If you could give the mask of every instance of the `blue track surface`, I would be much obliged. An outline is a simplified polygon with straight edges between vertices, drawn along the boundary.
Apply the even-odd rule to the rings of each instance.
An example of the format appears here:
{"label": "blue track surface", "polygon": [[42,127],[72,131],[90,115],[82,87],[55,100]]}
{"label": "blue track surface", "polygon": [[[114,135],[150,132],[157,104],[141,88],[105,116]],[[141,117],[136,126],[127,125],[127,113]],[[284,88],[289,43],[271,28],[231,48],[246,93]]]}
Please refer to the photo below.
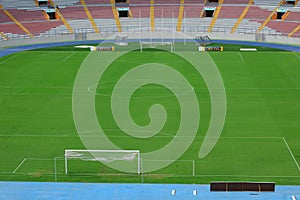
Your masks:
{"label": "blue track surface", "polygon": [[[209,192],[209,185],[195,185],[173,184],[112,184],[90,183],[51,183],[45,182],[41,183],[37,182],[0,182],[0,199],[28,199],[32,200],[39,199],[90,199],[113,200],[151,200],[155,199],[159,200],[163,199],[164,200],[193,200],[197,199],[208,200],[274,200],[292,200],[292,196],[294,196],[298,199],[300,199],[300,186],[276,186],[276,192],[266,192],[262,193],[256,192]],[[197,190],[197,194],[193,195],[193,190]],[[175,195],[172,195],[172,190],[176,190]]]}

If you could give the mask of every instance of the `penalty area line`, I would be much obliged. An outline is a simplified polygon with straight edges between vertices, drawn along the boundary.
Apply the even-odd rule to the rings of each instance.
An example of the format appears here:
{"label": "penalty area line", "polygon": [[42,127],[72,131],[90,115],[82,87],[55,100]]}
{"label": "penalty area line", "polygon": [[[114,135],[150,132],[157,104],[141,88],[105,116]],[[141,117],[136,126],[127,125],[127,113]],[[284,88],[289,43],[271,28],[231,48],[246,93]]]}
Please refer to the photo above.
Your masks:
{"label": "penalty area line", "polygon": [[15,169],[12,173],[16,173],[16,172],[23,164],[27,159],[28,158],[24,158],[21,162]]}
{"label": "penalty area line", "polygon": [[239,55],[240,57],[242,62],[244,63],[244,60],[240,52],[239,51]]}
{"label": "penalty area line", "polygon": [[[11,173],[15,174],[19,169],[25,162],[25,161],[29,160],[33,160],[46,161],[50,161],[48,160],[52,161],[54,159],[48,158],[24,158],[20,163],[15,169],[14,171],[10,172]],[[59,156],[58,158],[60,158]]]}
{"label": "penalty area line", "polygon": [[72,52],[72,54],[66,57],[63,61],[65,62],[66,61],[73,56],[76,52],[74,52],[76,51]]}
{"label": "penalty area line", "polygon": [[299,59],[300,59],[300,56],[296,53],[294,53],[295,56]]}
{"label": "penalty area line", "polygon": [[10,57],[1,62],[0,63],[1,64],[5,63],[10,60],[11,60],[16,57],[20,55],[21,54],[23,53],[21,52],[17,53],[17,54]]}
{"label": "penalty area line", "polygon": [[[235,177],[252,178],[300,178],[300,176],[289,176],[281,175],[283,176],[269,175],[258,175],[236,174],[197,174],[199,175],[195,175],[195,177]],[[160,175],[176,177],[192,177],[191,175],[187,175],[169,174],[144,174],[144,176],[155,176]]]}
{"label": "penalty area line", "polygon": [[300,171],[300,167],[298,163],[291,150],[287,142],[283,136],[282,138],[291,156],[299,171]]}

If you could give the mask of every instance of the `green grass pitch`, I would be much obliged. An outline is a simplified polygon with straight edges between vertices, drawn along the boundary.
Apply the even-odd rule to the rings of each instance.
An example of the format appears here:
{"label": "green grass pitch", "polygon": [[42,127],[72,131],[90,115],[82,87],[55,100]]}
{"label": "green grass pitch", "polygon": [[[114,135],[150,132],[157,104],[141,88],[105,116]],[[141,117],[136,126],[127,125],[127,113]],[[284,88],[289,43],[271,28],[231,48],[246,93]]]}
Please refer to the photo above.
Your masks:
{"label": "green grass pitch", "polygon": [[[113,62],[108,68],[95,91],[96,110],[99,122],[112,142],[124,149],[139,149],[143,152],[149,152],[167,145],[175,136],[180,120],[179,102],[170,90],[156,84],[147,84],[135,91],[130,102],[130,112],[133,119],[139,126],[146,126],[150,121],[148,110],[151,105],[159,103],[164,106],[168,114],[167,121],[161,132],[151,138],[145,139],[132,138],[119,129],[113,118],[110,106],[110,97],[115,82],[127,71],[140,64],[155,61],[172,67],[185,76],[194,88],[201,110],[198,133],[189,149],[175,162],[163,169],[142,175],[121,173],[94,162],[74,161],[70,167],[75,172],[68,175],[64,175],[64,162],[62,158],[66,149],[84,149],[74,124],[72,109],[72,94],[74,81],[81,64],[90,52],[84,51],[76,51],[71,47],[66,47],[26,51],[0,58],[0,181],[55,181],[112,182],[182,183],[208,183],[212,181],[274,181],[279,184],[300,184],[300,55],[292,52],[264,49],[254,52],[240,52],[233,49],[237,47],[227,45],[224,52],[213,52],[209,53],[221,73],[225,85],[227,101],[227,111],[225,124],[220,139],[210,154],[203,159],[198,159],[198,153],[208,127],[211,115],[209,93],[204,81],[187,61],[169,52],[163,51],[133,51]],[[202,53],[191,50],[191,53],[199,55],[199,63]]]}

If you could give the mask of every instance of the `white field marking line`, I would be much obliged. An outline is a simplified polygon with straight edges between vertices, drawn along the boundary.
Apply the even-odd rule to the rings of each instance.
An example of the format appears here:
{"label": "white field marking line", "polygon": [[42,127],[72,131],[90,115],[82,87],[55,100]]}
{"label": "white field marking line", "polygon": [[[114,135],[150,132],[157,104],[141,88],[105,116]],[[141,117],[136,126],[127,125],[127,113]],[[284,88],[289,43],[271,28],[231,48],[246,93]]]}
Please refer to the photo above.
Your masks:
{"label": "white field marking line", "polygon": [[0,89],[73,89],[73,87],[69,87],[57,86],[53,86],[37,87],[16,87],[6,86],[0,85]]}
{"label": "white field marking line", "polygon": [[150,161],[159,162],[166,162],[170,161],[183,162],[192,162],[195,160],[157,160],[153,159],[145,160],[143,159],[144,162]]}
{"label": "white field marking line", "polygon": [[28,158],[24,158],[21,162],[15,169],[12,173],[16,173],[16,172],[23,164],[27,159]]}
{"label": "white field marking line", "polygon": [[[21,96],[42,96],[44,97],[48,95],[41,93],[26,93],[10,94],[5,93],[1,95],[3,95],[12,97]],[[58,97],[65,98],[71,98],[70,95],[71,94],[57,94],[54,96]]]}
{"label": "white field marking line", "polygon": [[[24,161],[31,160],[42,160],[40,161],[47,160],[52,160],[50,161],[54,160],[50,158],[24,158],[20,163],[15,169],[13,172],[9,172],[15,174],[18,169],[26,162]],[[59,157],[57,158],[61,158],[63,157]]]}
{"label": "white field marking line", "polygon": [[242,62],[244,63],[244,60],[240,52],[239,51],[239,55],[240,57]]}
{"label": "white field marking line", "polygon": [[[6,172],[8,173],[2,172],[4,173],[0,172],[0,176],[6,176],[11,175],[15,176],[28,175],[32,174],[35,172],[20,173],[16,173],[12,174],[12,172]],[[54,175],[54,173],[46,172],[48,173],[44,172],[46,173],[43,173],[43,175]],[[63,173],[56,173],[60,175],[65,174]]]}
{"label": "white field marking line", "polygon": [[0,172],[0,176],[2,174],[12,174],[12,172]]}
{"label": "white field marking line", "polygon": [[[44,159],[44,161],[48,160],[52,161],[54,159],[52,158],[25,158],[28,160],[38,160],[43,161]],[[60,158],[59,156],[58,158]]]}
{"label": "white field marking line", "polygon": [[[282,139],[282,137],[275,137],[263,136],[255,137],[251,136],[247,137],[231,136],[224,137],[220,136],[222,137],[207,137],[209,138],[216,139],[214,138],[227,139]],[[55,135],[55,137],[59,137],[74,136],[78,137],[77,133],[74,132],[63,135]],[[172,135],[168,133],[162,132],[161,131],[162,136],[155,136],[158,137],[176,137],[176,135]],[[93,132],[97,134],[100,131],[98,130],[90,130],[86,131],[82,131],[79,133],[93,133]],[[104,131],[122,131],[119,129],[104,129]],[[119,138],[125,137],[129,137],[127,135],[125,136],[114,136],[112,135],[108,137],[112,137]],[[121,130],[124,131],[134,131],[130,129],[125,129],[127,130]],[[152,133],[154,131],[140,131],[143,132],[150,132]],[[182,137],[195,137],[193,136],[179,136]],[[197,138],[201,137],[203,138],[206,136],[196,136]],[[50,137],[54,135],[52,135],[45,135]],[[0,133],[0,137],[2,136]],[[21,136],[25,136],[27,135],[23,135]],[[96,135],[92,135],[90,136],[94,136]],[[44,134],[43,136],[45,136]]]}
{"label": "white field marking line", "polygon": [[[180,93],[176,95],[175,94],[173,95],[168,95],[154,96],[150,98],[160,98],[171,97],[180,95],[184,95],[194,91],[194,90],[193,86],[192,88],[188,90],[185,92]],[[88,90],[88,92],[94,95],[108,97],[112,97],[112,95],[108,95],[100,93],[95,92],[92,90],[92,86],[89,86],[87,90]],[[116,96],[119,98],[128,98],[125,96]],[[140,98],[146,98],[144,97],[130,97],[133,98],[137,99]],[[155,88],[154,86],[153,88]],[[178,88],[180,88],[179,86]]]}
{"label": "white field marking line", "polygon": [[299,59],[300,59],[300,56],[296,53],[294,53],[295,56]]}
{"label": "white field marking line", "polygon": [[63,61],[65,62],[66,61],[73,56],[76,52],[75,50],[73,53],[72,51],[72,54],[66,57]]}
{"label": "white field marking line", "polygon": [[[203,175],[195,175],[195,177],[241,177],[258,178],[300,178],[300,176],[275,176],[261,175],[263,176],[255,175],[239,175],[241,174],[235,175],[228,174],[223,175],[211,174],[205,174]],[[173,174],[151,174],[147,173],[143,175],[146,176],[152,176],[161,175],[177,177],[192,177],[191,175],[187,175]]]}
{"label": "white field marking line", "polygon": [[[50,86],[40,87],[15,87],[0,85],[0,89],[73,89],[73,87],[53,86],[51,88]],[[266,88],[259,88],[255,87],[251,88],[242,87],[240,88],[226,88],[226,90],[300,90],[300,88],[299,87],[291,88],[293,87],[286,88],[288,87],[282,88],[270,88],[272,87]],[[89,85],[88,89],[90,93],[95,94],[92,88],[94,85],[90,86]],[[207,88],[193,87],[193,89],[202,90],[200,89],[207,90]],[[109,89],[111,89],[110,87]]]}
{"label": "white field marking line", "polygon": [[[210,174],[206,174],[204,175],[195,175],[194,177],[238,177],[261,178],[300,178],[300,176],[272,176],[264,175],[266,176],[250,175],[230,175],[232,174],[225,175]],[[90,173],[76,173],[76,175],[84,177],[91,177],[86,175],[88,174],[95,174],[103,176],[138,176],[134,174],[122,173],[100,173],[92,172]],[[157,175],[163,176],[182,177],[193,177],[192,175],[187,175],[169,174],[161,174],[149,173],[145,173],[144,176],[149,176],[147,177],[155,176],[159,176]],[[63,176],[65,174],[63,173],[59,173]],[[20,174],[22,173],[18,173],[16,174]]]}
{"label": "white field marking line", "polygon": [[0,134],[0,137],[70,137],[70,136],[74,137],[78,137],[79,136],[74,134],[62,135],[36,135],[30,134],[32,135],[20,134],[11,135],[7,134]]}
{"label": "white field marking line", "polygon": [[287,142],[283,136],[282,138],[291,156],[299,171],[300,171],[300,167],[292,152]]}
{"label": "white field marking line", "polygon": [[[194,177],[231,177],[258,178],[300,178],[300,176],[270,176],[266,175],[262,176],[256,175],[246,175],[234,174],[236,175],[230,174],[221,175],[215,174],[204,174],[202,175],[194,175]],[[103,176],[138,176],[134,174],[122,173],[76,173],[76,175],[83,177],[90,177],[90,175],[88,176],[87,174],[95,174]],[[154,176],[161,175],[165,176],[182,177],[193,177],[193,175],[187,175],[169,174],[159,174],[149,173],[145,173],[144,176]],[[28,173],[24,173],[20,172],[21,173],[15,173],[15,175],[28,175]],[[0,177],[1,175],[2,174],[12,174],[12,172],[0,172]],[[63,176],[66,174],[64,173],[56,173],[62,176]],[[55,173],[44,173],[47,174],[53,175]]]}
{"label": "white field marking line", "polygon": [[63,137],[74,136],[78,136],[78,133],[77,135],[74,131],[74,133],[70,133],[62,135]]}
{"label": "white field marking line", "polygon": [[6,63],[7,61],[11,60],[16,57],[20,55],[21,54],[23,53],[21,52],[17,53],[17,54],[12,56],[7,59],[3,60],[5,61],[0,62],[0,64]]}
{"label": "white field marking line", "polygon": [[[94,90],[100,85],[105,88],[108,89],[112,89],[112,85],[116,84],[114,83],[116,82],[108,81],[104,81],[100,83],[91,84],[93,85],[88,86],[87,90],[93,94],[95,94]],[[292,89],[300,89],[300,88],[290,88],[292,87],[284,88],[270,88],[272,87],[265,88],[249,87],[235,88],[231,87],[230,89],[228,86],[227,90],[249,90],[264,89],[268,89],[266,90],[272,89],[276,90]],[[190,88],[196,89],[200,89],[207,90],[207,88],[199,87],[192,87]],[[141,80],[147,80],[151,82],[152,81],[154,81],[150,79],[138,79]],[[218,88],[211,88],[214,89],[220,89]],[[182,87],[177,87],[180,88],[184,88]],[[178,84],[177,82],[174,83]]]}
{"label": "white field marking line", "polygon": [[[30,134],[32,135],[20,134],[16,134],[12,135],[8,134],[0,134],[0,137],[78,137],[77,133],[68,133],[70,134],[58,135],[43,135],[45,134],[40,135],[36,135]],[[220,139],[282,139],[282,137],[242,137],[222,137],[222,136],[218,138]],[[160,133],[163,135],[157,136],[154,137],[158,137],[165,138],[168,137],[179,137],[179,136],[173,135],[166,133]],[[118,136],[111,135],[108,137],[116,138],[118,138],[131,137],[126,135],[122,136]],[[93,134],[91,135],[87,135],[84,137],[91,137],[100,136],[97,134]],[[117,129],[105,129],[108,131],[112,131],[116,130],[117,131],[121,131]],[[191,137],[195,137],[193,136],[180,136],[182,138]],[[196,136],[196,138],[203,138],[206,136]],[[86,131],[87,133],[90,132],[99,132],[95,130],[96,131]],[[211,138],[216,138],[218,137],[208,137]],[[106,134],[105,137],[107,136]]]}

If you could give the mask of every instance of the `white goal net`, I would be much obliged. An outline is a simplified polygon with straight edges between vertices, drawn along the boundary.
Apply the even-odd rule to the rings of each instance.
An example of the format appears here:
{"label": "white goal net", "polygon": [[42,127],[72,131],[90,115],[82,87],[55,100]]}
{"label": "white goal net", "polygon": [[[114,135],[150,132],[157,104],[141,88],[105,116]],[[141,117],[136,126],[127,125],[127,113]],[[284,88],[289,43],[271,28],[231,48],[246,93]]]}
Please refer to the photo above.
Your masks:
{"label": "white goal net", "polygon": [[101,168],[105,168],[107,164],[111,169],[114,166],[122,166],[124,169],[128,168],[130,172],[134,172],[139,174],[141,173],[140,160],[140,150],[65,150],[65,173],[68,174],[74,172],[101,173]]}
{"label": "white goal net", "polygon": [[162,42],[164,41],[159,42],[155,42],[149,41],[151,42],[140,42],[140,52],[143,52],[143,49],[148,48],[157,48],[167,50],[171,52],[173,52],[173,42]]}

